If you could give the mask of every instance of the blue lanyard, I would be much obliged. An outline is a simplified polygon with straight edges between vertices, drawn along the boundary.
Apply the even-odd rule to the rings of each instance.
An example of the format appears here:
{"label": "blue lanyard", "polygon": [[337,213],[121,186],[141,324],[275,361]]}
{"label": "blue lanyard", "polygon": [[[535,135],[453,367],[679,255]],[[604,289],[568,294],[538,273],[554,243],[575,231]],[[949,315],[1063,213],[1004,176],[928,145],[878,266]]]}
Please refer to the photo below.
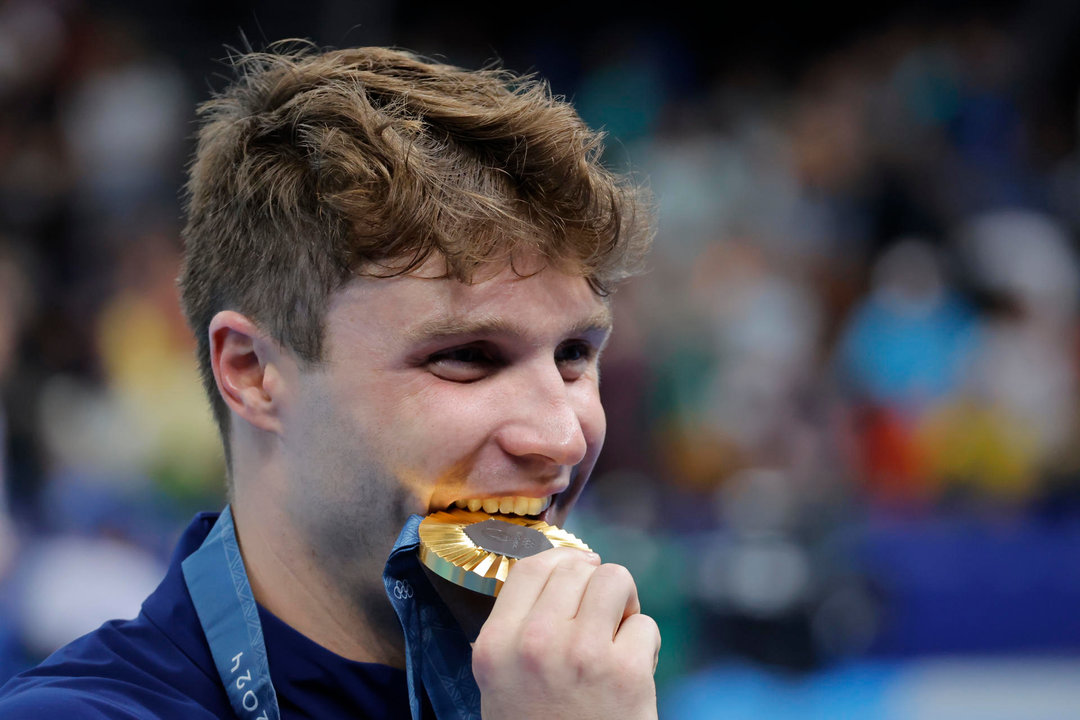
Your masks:
{"label": "blue lanyard", "polygon": [[227,505],[200,548],[182,562],[183,574],[219,674],[236,715],[243,720],[280,720],[280,714],[276,694],[270,677],[258,608],[253,596],[236,539],[231,509]]}
{"label": "blue lanyard", "polygon": [[[226,506],[202,546],[182,562],[183,575],[220,677],[236,715],[243,720],[281,720],[277,699],[269,672],[258,608],[253,596],[236,539],[231,509]],[[408,689],[413,720],[420,720],[425,691],[438,720],[480,720],[480,695],[471,671],[471,647],[466,636],[427,580],[417,557],[421,516],[413,514],[403,528],[387,562],[383,576],[386,591],[405,632]]]}
{"label": "blue lanyard", "polygon": [[398,616],[405,634],[407,671],[413,720],[421,720],[421,692],[425,692],[438,720],[481,720],[479,691],[471,670],[472,649],[467,636],[428,580],[418,558],[419,538],[418,529],[423,517],[415,514],[410,517],[401,531],[385,567],[383,578],[387,594]]}

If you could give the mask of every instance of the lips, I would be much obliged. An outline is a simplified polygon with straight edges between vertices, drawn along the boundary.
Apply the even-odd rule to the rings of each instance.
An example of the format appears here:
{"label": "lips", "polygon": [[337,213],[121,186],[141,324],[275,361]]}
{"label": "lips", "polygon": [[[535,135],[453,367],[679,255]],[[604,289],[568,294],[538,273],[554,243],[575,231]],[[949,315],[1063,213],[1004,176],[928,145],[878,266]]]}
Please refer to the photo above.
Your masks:
{"label": "lips", "polygon": [[550,495],[543,497],[511,496],[463,499],[455,501],[453,505],[463,509],[467,509],[473,512],[482,510],[488,513],[498,513],[515,515],[524,517],[529,516],[538,516],[549,507],[554,496]]}

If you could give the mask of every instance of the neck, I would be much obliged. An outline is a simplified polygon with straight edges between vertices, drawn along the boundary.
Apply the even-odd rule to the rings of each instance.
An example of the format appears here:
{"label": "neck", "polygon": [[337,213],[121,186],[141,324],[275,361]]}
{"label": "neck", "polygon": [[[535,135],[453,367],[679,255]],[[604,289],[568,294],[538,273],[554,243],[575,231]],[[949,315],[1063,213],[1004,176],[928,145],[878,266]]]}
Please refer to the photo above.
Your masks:
{"label": "neck", "polygon": [[349,660],[382,664],[403,669],[405,665],[404,644],[398,619],[384,593],[380,567],[351,588],[334,579],[325,562],[280,508],[280,503],[262,500],[266,494],[250,493],[253,497],[241,497],[238,483],[237,496],[232,507],[239,544],[255,599],[265,608],[299,632],[325,648]]}

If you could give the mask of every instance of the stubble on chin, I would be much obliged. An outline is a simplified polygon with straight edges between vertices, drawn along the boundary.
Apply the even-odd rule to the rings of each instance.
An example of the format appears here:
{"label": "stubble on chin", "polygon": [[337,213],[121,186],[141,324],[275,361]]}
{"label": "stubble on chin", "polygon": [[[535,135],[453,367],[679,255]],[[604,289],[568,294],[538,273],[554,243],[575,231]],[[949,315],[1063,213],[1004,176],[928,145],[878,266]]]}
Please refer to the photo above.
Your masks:
{"label": "stubble on chin", "polygon": [[354,627],[362,631],[370,650],[391,665],[393,658],[403,657],[403,648],[398,619],[386,595],[382,575],[386,561],[401,528],[398,518],[406,517],[412,499],[404,488],[371,478],[356,478],[350,482],[378,484],[381,488],[377,500],[365,492],[335,497],[336,493],[326,494],[318,503],[309,498],[302,503],[301,520],[313,562],[331,589],[350,610],[345,617],[353,617]]}
{"label": "stubble on chin", "polygon": [[315,562],[341,591],[351,597],[370,593],[372,588],[381,593],[383,568],[401,527],[399,519],[407,516],[411,499],[403,487],[385,486],[377,499],[365,492],[336,498],[332,495],[322,498],[322,502],[314,502],[309,497],[302,505],[299,519]]}

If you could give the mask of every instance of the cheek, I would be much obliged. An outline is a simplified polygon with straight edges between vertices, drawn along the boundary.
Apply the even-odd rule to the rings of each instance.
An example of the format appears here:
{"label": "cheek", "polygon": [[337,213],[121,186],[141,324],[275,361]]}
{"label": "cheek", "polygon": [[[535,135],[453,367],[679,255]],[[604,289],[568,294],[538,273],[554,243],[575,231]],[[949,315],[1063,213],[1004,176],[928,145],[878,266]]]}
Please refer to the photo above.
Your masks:
{"label": "cheek", "polygon": [[395,405],[392,414],[381,423],[381,432],[396,449],[396,456],[401,463],[437,476],[443,474],[448,467],[462,462],[479,447],[491,432],[495,408],[488,394],[478,393],[469,385],[430,384],[417,391],[403,395]]}
{"label": "cheek", "polygon": [[390,431],[395,434],[395,454],[390,464],[400,481],[411,488],[415,497],[426,507],[442,507],[463,494],[465,487],[493,468],[488,439],[493,434],[495,411],[486,401],[474,393],[455,392],[456,388],[451,386],[413,396],[399,404]]}
{"label": "cheek", "polygon": [[583,433],[590,448],[590,454],[594,455],[599,452],[604,440],[606,432],[606,416],[601,402],[598,388],[594,385],[581,388],[580,392],[574,396],[574,401]]}

